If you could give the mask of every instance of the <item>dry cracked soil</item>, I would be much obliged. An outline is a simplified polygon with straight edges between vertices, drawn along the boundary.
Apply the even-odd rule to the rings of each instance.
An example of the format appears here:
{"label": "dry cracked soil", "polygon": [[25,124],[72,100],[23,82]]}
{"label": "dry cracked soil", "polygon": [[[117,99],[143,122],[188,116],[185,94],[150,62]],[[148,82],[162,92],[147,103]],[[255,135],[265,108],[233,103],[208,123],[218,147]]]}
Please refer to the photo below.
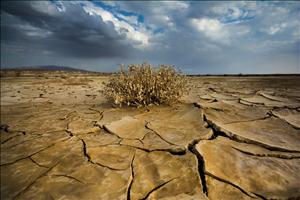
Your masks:
{"label": "dry cracked soil", "polygon": [[300,76],[270,77],[189,77],[189,84],[192,89],[189,95],[182,98],[181,103],[170,106],[149,106],[145,108],[113,107],[100,92],[103,87],[103,81],[107,81],[108,77],[81,73],[52,73],[30,76],[1,78],[1,199],[129,199],[133,200],[144,199],[181,200],[212,199],[300,199]]}

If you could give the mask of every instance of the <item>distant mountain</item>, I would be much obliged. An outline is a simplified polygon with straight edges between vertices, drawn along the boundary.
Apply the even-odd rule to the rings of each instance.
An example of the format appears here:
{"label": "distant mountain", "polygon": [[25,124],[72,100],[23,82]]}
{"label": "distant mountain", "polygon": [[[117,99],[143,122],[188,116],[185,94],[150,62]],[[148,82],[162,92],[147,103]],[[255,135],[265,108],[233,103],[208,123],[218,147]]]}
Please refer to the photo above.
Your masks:
{"label": "distant mountain", "polygon": [[48,65],[44,65],[46,66],[25,66],[9,68],[1,68],[4,70],[21,70],[38,71],[75,71],[88,72],[88,70],[79,69],[65,66]]}

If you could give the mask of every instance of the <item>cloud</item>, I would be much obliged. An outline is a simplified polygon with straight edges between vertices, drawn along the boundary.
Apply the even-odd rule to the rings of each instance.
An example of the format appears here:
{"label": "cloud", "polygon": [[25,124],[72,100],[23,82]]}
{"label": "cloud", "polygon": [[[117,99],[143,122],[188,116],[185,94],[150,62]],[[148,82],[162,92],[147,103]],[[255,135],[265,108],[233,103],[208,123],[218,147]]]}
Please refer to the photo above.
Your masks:
{"label": "cloud", "polygon": [[191,19],[191,23],[194,28],[205,35],[205,36],[214,41],[218,41],[222,43],[227,44],[229,43],[229,34],[227,30],[222,23],[215,19],[201,18],[203,19]]}
{"label": "cloud", "polygon": [[[57,10],[55,5],[48,2],[7,2],[2,6],[1,4],[1,17],[5,23],[1,25],[1,40],[6,43],[14,43],[14,45],[22,45],[51,52],[54,54],[72,57],[92,58],[111,57],[124,57],[132,47],[115,28],[113,24],[107,23],[99,16],[91,16],[80,6],[69,3],[64,3],[65,12],[61,12]],[[52,12],[48,13],[37,9],[45,7]]]}
{"label": "cloud", "polygon": [[[148,46],[149,44],[149,39],[150,35],[145,28],[138,25],[138,22],[136,18],[134,25],[136,25],[139,27],[136,28],[131,25],[132,23],[128,23],[128,19],[131,19],[131,22],[134,16],[125,16],[120,13],[118,14],[119,19],[112,13],[98,6],[97,6],[90,2],[84,2],[83,5],[83,9],[88,13],[91,15],[96,15],[100,16],[105,23],[109,23],[108,22],[113,24],[115,29],[120,35],[124,34],[129,40],[133,41],[133,46],[139,48],[143,48]],[[121,18],[125,20],[120,20],[119,18]]]}
{"label": "cloud", "polygon": [[267,29],[265,30],[268,34],[273,35],[277,33],[281,30],[285,28],[286,27],[286,23],[280,23],[282,24],[277,24],[273,25]]}
{"label": "cloud", "polygon": [[190,4],[189,2],[177,1],[156,1],[158,2],[152,1],[133,1],[129,3],[125,1],[120,1],[115,4],[131,12],[142,13],[145,18],[145,23],[147,23],[147,26],[152,28],[153,29],[164,28],[168,30],[171,29],[176,29],[176,27],[177,23],[180,18],[184,18],[184,14],[188,12],[189,10]]}
{"label": "cloud", "polygon": [[254,19],[256,15],[256,11],[257,7],[256,2],[229,2],[225,3],[221,3],[216,5],[211,8],[211,14],[216,17],[223,23],[227,24],[232,23],[241,23],[250,20]]}
{"label": "cloud", "polygon": [[222,45],[230,45],[241,38],[250,33],[250,28],[247,26],[241,25],[225,24],[221,22],[217,19],[205,18],[195,19],[195,18],[190,20],[192,27],[202,34],[207,38],[212,41],[218,43]]}
{"label": "cloud", "polygon": [[[228,73],[283,72],[285,68],[287,73],[299,72],[300,19],[300,5],[295,2],[254,2],[250,1],[226,2],[204,1],[206,2],[168,1],[157,2],[151,1],[82,1],[9,1],[1,2],[1,65],[10,66],[18,65],[57,64],[90,69],[100,71],[115,71],[120,63],[139,63],[146,60],[154,64],[168,63],[178,66],[184,71],[190,73]],[[287,63],[287,67],[282,63]]]}

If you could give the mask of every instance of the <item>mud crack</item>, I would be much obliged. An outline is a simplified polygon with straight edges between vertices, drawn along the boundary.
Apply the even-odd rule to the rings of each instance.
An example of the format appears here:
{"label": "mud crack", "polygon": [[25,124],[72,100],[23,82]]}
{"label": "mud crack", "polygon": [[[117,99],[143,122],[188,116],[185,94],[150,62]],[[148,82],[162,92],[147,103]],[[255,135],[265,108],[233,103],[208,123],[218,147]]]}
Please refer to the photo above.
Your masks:
{"label": "mud crack", "polygon": [[297,130],[300,130],[300,127],[296,126],[288,121],[286,119],[275,113],[274,112],[272,109],[270,112],[270,116],[271,115],[276,118],[280,119],[284,121],[292,127]]}
{"label": "mud crack", "polygon": [[78,179],[74,177],[69,175],[59,174],[54,174],[50,176],[63,177],[73,180],[82,184],[85,184],[83,182]]}
{"label": "mud crack", "polygon": [[253,194],[249,192],[248,192],[244,189],[237,185],[227,180],[221,178],[212,174],[212,173],[205,171],[205,175],[209,176],[217,180],[230,185],[237,189],[246,195],[253,198],[254,198],[258,197],[254,195],[256,194]]}
{"label": "mud crack", "polygon": [[259,95],[269,100],[279,102],[285,102],[283,101],[272,98],[269,96],[261,92],[258,92]]}
{"label": "mud crack", "polygon": [[143,145],[144,145],[143,141],[141,139],[137,138],[127,138],[121,137],[117,134],[111,131],[104,125],[103,126],[103,127],[100,126],[96,124],[93,126],[99,127],[99,128],[104,130],[105,131],[109,134],[115,136],[119,139],[120,139],[120,143],[122,140],[134,140],[138,141]]}
{"label": "mud crack", "polygon": [[31,186],[35,184],[39,179],[47,175],[53,168],[59,164],[59,162],[58,162],[49,168],[43,173],[34,180],[21,191],[16,195],[13,198],[13,200],[17,199],[19,197],[23,194],[28,190],[29,190]]}
{"label": "mud crack", "polygon": [[99,121],[101,121],[103,119],[103,115],[104,111],[100,111],[92,107],[90,107],[89,110],[96,112],[100,115]]}
{"label": "mud crack", "polygon": [[118,144],[121,146],[125,146],[141,150],[148,153],[158,151],[167,152],[173,155],[185,155],[186,153],[186,149],[184,148],[179,148],[175,149],[174,147],[174,149],[170,148],[162,149],[159,148],[155,149],[149,149],[141,147],[135,146],[124,144]]}
{"label": "mud crack", "polygon": [[212,130],[213,130],[214,138],[218,137],[216,136],[221,136],[226,137],[232,140],[240,143],[253,144],[269,150],[272,151],[277,151],[295,153],[300,153],[300,151],[290,150],[278,147],[268,145],[260,142],[243,137],[235,134],[223,129],[211,120],[207,119],[206,115],[204,113],[203,116],[203,121],[207,122],[207,123]]}
{"label": "mud crack", "polygon": [[42,165],[37,162],[31,157],[28,158],[35,164],[40,167],[47,168],[49,167]]}
{"label": "mud crack", "polygon": [[133,163],[135,158],[135,154],[134,154],[130,164],[131,171],[130,182],[127,188],[126,195],[127,193],[127,200],[131,200],[130,199],[131,188],[134,180],[134,172]]}
{"label": "mud crack", "polygon": [[81,139],[83,146],[82,147],[84,156],[87,158],[88,162],[92,162],[91,159],[90,155],[87,153],[87,149],[85,141],[82,139]]}
{"label": "mud crack", "polygon": [[145,197],[144,197],[139,200],[145,200],[154,192],[167,184],[176,179],[178,178],[173,178],[169,180],[160,184],[152,189],[147,193]]}
{"label": "mud crack", "polygon": [[151,131],[155,134],[161,139],[167,143],[171,145],[173,145],[178,146],[178,145],[171,142],[165,139],[158,133],[154,130],[152,129],[148,126],[148,125],[151,123],[146,121],[145,128]]}
{"label": "mud crack", "polygon": [[69,135],[71,137],[75,136],[74,135],[70,129],[69,128],[69,123],[71,122],[67,123],[67,126],[65,130]]}
{"label": "mud crack", "polygon": [[237,121],[225,123],[223,124],[225,125],[238,123],[249,122],[257,121],[264,120],[268,119],[272,117],[268,112],[267,115],[264,117],[254,119],[246,120]]}
{"label": "mud crack", "polygon": [[[28,158],[29,159],[33,156],[51,147],[55,145],[55,144],[56,143],[52,144],[37,151],[27,156],[23,157],[22,157],[11,162],[5,163],[0,165],[1,166],[5,166],[13,164],[17,162]],[[34,160],[33,162],[35,163]]]}
{"label": "mud crack", "polygon": [[24,135],[26,135],[26,132],[25,131],[21,131],[19,132],[17,133],[19,134],[10,137],[5,140],[0,143],[3,144],[4,144],[14,138]]}
{"label": "mud crack", "polygon": [[18,146],[27,142],[30,141],[44,137],[41,135],[37,135],[34,137],[30,138],[26,140],[24,140],[18,143],[14,144],[10,146],[5,147],[6,149],[10,149],[14,147]]}
{"label": "mud crack", "polygon": [[253,153],[246,151],[244,151],[238,148],[232,147],[234,149],[244,154],[252,156],[263,157],[273,157],[283,159],[299,159],[300,157],[300,155],[290,155],[276,154],[270,153],[272,154],[267,153],[265,154],[261,154]]}
{"label": "mud crack", "polygon": [[123,138],[111,131],[104,125],[103,126],[103,127],[100,126],[96,124],[93,126],[97,126],[105,131],[110,134],[117,137],[119,139],[125,139]]}
{"label": "mud crack", "polygon": [[188,147],[189,151],[195,155],[197,159],[198,163],[198,174],[199,174],[202,186],[202,192],[207,196],[208,196],[208,192],[207,187],[205,175],[205,163],[203,158],[201,154],[196,150],[195,146],[197,143],[197,141],[194,141],[188,145]]}
{"label": "mud crack", "polygon": [[81,140],[83,145],[82,146],[84,157],[86,157],[88,162],[92,164],[100,166],[108,169],[113,170],[120,171],[125,170],[128,168],[120,169],[111,167],[97,162],[92,161],[90,156],[87,152],[87,147],[85,142],[82,138]]}

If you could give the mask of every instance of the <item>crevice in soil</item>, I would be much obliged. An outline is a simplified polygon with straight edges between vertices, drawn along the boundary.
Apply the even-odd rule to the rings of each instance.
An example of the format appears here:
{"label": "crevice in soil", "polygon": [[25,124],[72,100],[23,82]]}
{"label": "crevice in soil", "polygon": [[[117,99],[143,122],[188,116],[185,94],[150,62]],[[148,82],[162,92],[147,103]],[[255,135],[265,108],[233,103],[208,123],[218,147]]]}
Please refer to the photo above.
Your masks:
{"label": "crevice in soil", "polygon": [[203,114],[203,121],[207,123],[207,128],[208,128],[212,129],[213,133],[213,135],[210,140],[212,140],[216,138],[218,136],[223,136],[229,138],[224,132],[220,131],[218,127],[215,124],[208,120],[207,119],[205,114]]}
{"label": "crevice in soil", "polygon": [[206,107],[200,106],[202,105],[198,103],[194,103],[194,106],[198,108],[203,110],[208,108],[219,112],[223,112],[224,110],[225,109],[210,107]]}
{"label": "crevice in soil", "polygon": [[15,137],[19,136],[17,135],[10,137],[5,140],[0,143],[3,144],[7,142]]}
{"label": "crevice in soil", "polygon": [[53,174],[50,176],[63,177],[73,180],[82,184],[85,184],[83,182],[78,179],[74,177],[69,175],[59,174]]}
{"label": "crevice in soil", "polygon": [[[21,134],[18,134],[8,138],[5,140],[1,142],[1,144],[4,144],[12,139],[23,135],[25,135],[24,133],[26,132],[23,132]],[[21,135],[21,134],[23,134]]]}
{"label": "crevice in soil", "polygon": [[83,146],[82,147],[84,156],[87,158],[87,161],[92,163],[90,155],[87,153],[87,150],[85,141],[82,139],[81,139]]}
{"label": "crevice in soil", "polygon": [[[102,126],[104,127],[101,127],[99,126],[101,128],[108,133],[114,136],[115,136],[120,139],[124,139],[123,138],[116,134],[112,132],[104,125]],[[97,126],[99,125],[95,124],[95,126]]]}
{"label": "crevice in soil", "polygon": [[97,112],[100,116],[99,121],[101,121],[103,119],[103,115],[104,111],[100,111],[92,107],[90,107],[89,110]]}
{"label": "crevice in soil", "polygon": [[240,103],[245,104],[241,102],[243,101],[250,104],[255,105],[260,105],[267,106],[263,103],[257,102],[253,102],[243,99],[245,98],[240,98]]}
{"label": "crevice in soil", "polygon": [[135,146],[124,144],[118,144],[121,146],[125,146],[137,149],[144,151],[148,153],[152,152],[159,151],[167,152],[173,155],[185,155],[186,153],[186,152],[185,148],[179,149],[171,149],[173,148],[167,149],[149,149],[141,147]]}
{"label": "crevice in soil", "polygon": [[[253,192],[253,194],[259,197],[264,200],[267,200],[267,198],[263,196]],[[288,198],[290,199],[294,199],[294,198]],[[295,200],[296,199],[298,198],[295,198]],[[275,199],[274,198],[274,200],[275,200]]]}
{"label": "crevice in soil", "polygon": [[167,184],[176,179],[178,178],[173,178],[169,180],[160,184],[152,189],[147,193],[145,197],[144,197],[139,200],[145,200],[154,192]]}
{"label": "crevice in soil", "polygon": [[141,145],[145,146],[144,145],[144,143],[142,139],[136,138],[122,138],[120,142],[121,142],[125,140],[132,140],[130,141],[134,140],[132,141],[137,141],[141,143]]}
{"label": "crevice in soil", "polygon": [[207,103],[217,102],[217,99],[209,94],[206,94],[212,98],[200,97],[202,96],[198,95],[196,96],[203,100],[207,101]]}
{"label": "crevice in soil", "polygon": [[127,168],[123,168],[119,169],[120,168],[115,168],[105,165],[102,164],[97,162],[90,161],[90,163],[100,166],[104,168],[106,168],[110,170],[119,171],[123,171],[128,169],[128,166]]}
{"label": "crevice in soil", "polygon": [[31,157],[28,158],[35,164],[40,167],[46,168],[50,168],[49,167],[42,165],[37,162]]}
{"label": "crevice in soil", "polygon": [[195,146],[197,143],[197,142],[195,139],[193,142],[188,145],[188,147],[189,151],[195,155],[197,159],[198,163],[198,174],[199,174],[202,186],[203,193],[207,196],[208,196],[208,192],[207,187],[205,175],[205,164],[204,159],[200,153],[196,150]]}
{"label": "crevice in soil", "polygon": [[132,159],[131,162],[130,166],[131,170],[131,177],[130,182],[127,188],[126,195],[127,193],[127,200],[130,200],[131,199],[130,195],[131,191],[131,189],[134,179],[134,172],[133,163],[135,158],[135,154],[134,154]]}
{"label": "crevice in soil", "polygon": [[113,168],[109,166],[101,164],[101,163],[96,162],[92,161],[90,156],[87,152],[87,147],[85,141],[82,139],[81,139],[83,146],[82,146],[84,157],[86,157],[88,162],[92,164],[94,164],[108,169],[113,170],[120,171],[125,170],[128,168],[123,169]]}
{"label": "crevice in soil", "polygon": [[210,87],[207,89],[213,92],[219,93],[220,92],[215,89],[211,87]]}
{"label": "crevice in soil", "polygon": [[67,129],[65,130],[69,135],[71,137],[75,136],[74,135],[70,130]]}
{"label": "crevice in soil", "polygon": [[219,136],[223,136],[240,143],[253,144],[262,147],[271,151],[277,151],[295,153],[300,153],[300,151],[284,149],[283,148],[271,146],[257,141],[246,138],[224,130],[222,130],[222,128],[217,125],[212,121],[208,119],[207,118],[205,114],[203,114],[203,121],[207,122],[210,128],[212,128],[213,132],[215,137]]}
{"label": "crevice in soil", "polygon": [[283,159],[299,159],[300,157],[300,155],[292,155],[276,154],[259,154],[253,153],[239,149],[240,148],[231,147],[234,149],[244,154],[251,155],[249,156],[264,157],[271,157]]}
{"label": "crevice in soil", "polygon": [[14,164],[19,161],[29,158],[30,160],[30,157],[35,155],[51,147],[55,145],[56,144],[52,144],[35,152],[27,156],[23,157],[22,157],[11,162],[5,163],[0,165],[1,166],[5,166],[9,165]]}
{"label": "crevice in soil", "polygon": [[7,147],[4,148],[6,149],[10,149],[17,146],[25,143],[32,140],[38,139],[44,137],[41,135],[36,135],[36,137],[30,138],[26,140],[24,140],[20,142]]}
{"label": "crevice in soil", "polygon": [[272,99],[274,98],[269,97],[263,93],[258,93],[259,95],[269,100],[283,103],[284,102],[276,99]]}
{"label": "crevice in soil", "polygon": [[300,127],[298,127],[290,123],[285,119],[276,114],[271,110],[269,113],[270,115],[274,117],[282,120],[288,124],[289,125],[293,127],[294,129],[299,130],[300,130]]}
{"label": "crevice in soil", "polygon": [[59,164],[59,162],[58,162],[49,168],[34,180],[21,191],[13,197],[13,200],[17,199],[19,197],[23,194],[28,190],[29,190],[31,186],[35,184],[37,180],[38,181],[41,178],[47,175],[53,168]]}
{"label": "crevice in soil", "polygon": [[148,126],[148,125],[151,123],[146,121],[145,128],[151,131],[164,141],[169,144],[172,145],[178,146],[178,145],[171,142],[165,139],[158,133],[154,130],[152,129]]}
{"label": "crevice in soil", "polygon": [[240,98],[238,100],[238,104],[239,103],[243,105],[251,107],[254,107],[254,104],[251,103],[246,101],[247,103],[242,102],[245,101]]}
{"label": "crevice in soil", "polygon": [[71,137],[75,136],[74,135],[70,129],[69,130],[69,126],[70,122],[68,122],[66,126],[65,132],[66,131],[69,135]]}
{"label": "crevice in soil", "polygon": [[[266,199],[266,198],[260,195],[258,195],[254,193],[248,192],[239,186],[234,184],[229,181],[216,176],[206,171],[205,170],[205,163],[203,158],[201,154],[196,150],[195,145],[200,141],[193,141],[189,146],[189,150],[194,154],[196,155],[198,162],[198,172],[200,176],[203,188],[203,194],[204,192],[207,196],[208,195],[208,191],[205,177],[206,175],[211,177],[215,179],[230,185],[236,188],[248,196],[253,198],[257,198]],[[229,132],[228,133],[223,131],[221,127],[220,127],[215,123],[211,120],[207,119],[206,115],[203,112],[203,121],[207,123],[207,127],[205,128],[211,128],[213,131],[213,136],[209,139],[212,140],[219,136],[223,136],[237,142],[250,144],[254,144],[258,146],[262,147],[271,151],[277,151],[295,153],[299,153],[298,151],[294,151],[280,148],[271,146],[255,141],[245,138],[239,136]],[[289,155],[269,154],[254,154],[240,150],[241,149],[233,148],[243,153],[250,155],[261,157],[275,157],[279,158],[288,159],[299,158],[300,156],[293,155]],[[272,117],[272,113],[268,113],[266,117],[259,119],[251,120],[249,121],[264,120],[271,117]],[[203,110],[201,106],[197,104],[193,104],[197,107]]]}
{"label": "crevice in soil", "polygon": [[259,121],[268,119],[272,117],[268,112],[267,115],[264,117],[253,119],[245,120],[237,121],[226,123],[223,124],[225,125],[239,123],[248,122]]}
{"label": "crevice in soil", "polygon": [[250,197],[254,198],[257,196],[253,196],[255,195],[251,193],[246,191],[246,190],[237,185],[236,185],[233,183],[227,180],[221,178],[212,174],[209,172],[205,171],[205,175],[209,176],[217,180],[230,185],[237,189],[246,195]]}
{"label": "crevice in soil", "polygon": [[103,126],[103,127],[98,126],[100,125],[95,124],[94,126],[98,127],[103,130],[107,132],[109,134],[115,136],[122,141],[123,140],[135,140],[139,141],[142,145],[144,145],[143,141],[141,139],[137,138],[125,138],[121,137],[117,134],[111,131],[104,125]]}

